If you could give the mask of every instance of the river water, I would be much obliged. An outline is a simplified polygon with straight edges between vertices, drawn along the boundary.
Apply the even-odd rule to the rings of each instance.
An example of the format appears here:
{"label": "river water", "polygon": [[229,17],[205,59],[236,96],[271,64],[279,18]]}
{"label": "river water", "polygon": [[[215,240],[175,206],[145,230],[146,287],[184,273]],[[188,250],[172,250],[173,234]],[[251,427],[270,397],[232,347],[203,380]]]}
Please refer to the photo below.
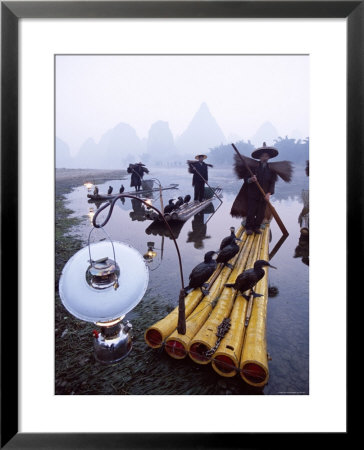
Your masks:
{"label": "river water", "polygon": [[[104,229],[113,240],[126,242],[143,254],[147,251],[147,242],[153,241],[157,255],[149,265],[149,284],[145,295],[137,307],[125,317],[133,324],[133,349],[128,357],[115,366],[103,369],[102,375],[105,380],[105,369],[108,373],[113,389],[103,386],[102,392],[82,390],[78,393],[106,394],[126,392],[130,394],[226,394],[309,395],[309,263],[308,244],[300,239],[300,226],[308,226],[308,215],[300,221],[300,216],[307,198],[309,182],[303,167],[296,167],[292,182],[287,184],[280,180],[276,185],[276,192],[271,201],[289,232],[289,236],[281,243],[282,234],[273,218],[271,225],[271,238],[269,251],[274,253],[270,262],[278,269],[269,271],[269,281],[270,295],[268,303],[267,328],[267,345],[269,356],[269,383],[263,388],[254,388],[244,383],[240,376],[225,378],[217,375],[209,365],[201,367],[188,358],[177,360],[170,358],[164,351],[151,349],[145,344],[143,335],[146,328],[162,318],[177,305],[179,291],[181,284],[176,250],[173,242],[162,227],[153,227],[151,221],[143,219],[144,204],[132,199],[117,202],[111,217]],[[241,220],[230,216],[230,208],[241,186],[241,181],[236,179],[231,169],[213,169],[209,173],[209,185],[223,187],[222,205],[217,199],[202,213],[196,215],[178,227],[173,228],[182,257],[184,284],[188,284],[188,277],[193,267],[202,261],[205,253],[210,250],[217,250],[222,239],[230,234],[229,227],[239,228]],[[164,186],[178,182],[178,189],[163,191],[163,201],[165,206],[169,199],[189,194],[193,197],[192,177],[185,168],[152,168],[146,179],[155,178]],[[88,201],[86,186],[78,186],[67,197],[67,207],[74,211],[73,216],[83,218],[82,225],[73,230],[75,234],[81,235],[86,245],[89,234],[92,229],[92,215],[99,206]],[[129,179],[112,180],[98,186],[101,194],[111,185],[115,194],[122,183],[126,191],[131,191]],[[105,234],[95,228],[91,236],[91,242],[106,238]],[[159,209],[159,193],[153,195],[153,204]],[[98,224],[107,216],[103,211],[98,218]],[[97,376],[97,370],[92,370],[92,377]],[[90,353],[92,353],[92,343],[90,337]]]}

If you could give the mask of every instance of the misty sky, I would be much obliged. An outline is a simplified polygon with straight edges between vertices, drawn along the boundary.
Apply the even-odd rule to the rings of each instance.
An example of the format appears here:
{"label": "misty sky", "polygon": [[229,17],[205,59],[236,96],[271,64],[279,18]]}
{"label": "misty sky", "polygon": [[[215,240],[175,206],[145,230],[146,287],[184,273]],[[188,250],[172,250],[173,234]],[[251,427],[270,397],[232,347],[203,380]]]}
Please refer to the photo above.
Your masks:
{"label": "misty sky", "polygon": [[194,55],[101,55],[87,56],[57,55],[56,61],[56,136],[68,144],[73,155],[90,136],[97,143],[105,132],[122,122],[132,125],[140,138],[147,138],[151,125],[158,120],[167,121],[175,139],[184,131],[201,104],[205,102],[228,140],[249,139],[265,121],[270,121],[281,136],[290,135],[298,129],[303,137],[309,136],[309,56]]}

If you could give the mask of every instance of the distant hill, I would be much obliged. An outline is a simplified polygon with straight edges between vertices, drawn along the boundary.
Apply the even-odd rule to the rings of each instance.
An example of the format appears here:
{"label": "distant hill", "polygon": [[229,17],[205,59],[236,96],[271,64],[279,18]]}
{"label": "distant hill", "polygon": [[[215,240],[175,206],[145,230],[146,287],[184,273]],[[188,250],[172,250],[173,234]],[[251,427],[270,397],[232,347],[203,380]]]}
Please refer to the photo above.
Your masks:
{"label": "distant hill", "polygon": [[168,122],[162,121],[156,121],[151,127],[149,131],[148,138],[146,143],[146,147],[148,156],[148,160],[155,162],[161,162],[164,160],[169,160],[175,156],[177,152],[173,136],[171,132],[169,127]]}
{"label": "distant hill", "polygon": [[251,143],[257,147],[258,147],[262,146],[264,141],[268,145],[272,145],[274,141],[274,140],[278,138],[279,134],[275,127],[269,122],[265,122],[260,126],[256,132],[251,138]]}
{"label": "distant hill", "polygon": [[[151,125],[147,138],[140,139],[133,127],[125,123],[119,123],[113,128],[105,132],[97,144],[91,137],[85,141],[75,157],[71,156],[69,147],[62,139],[56,138],[56,168],[117,169],[126,168],[129,163],[136,162],[140,160],[147,164],[164,165],[168,164],[181,165],[185,164],[186,157],[192,158],[197,154],[204,153],[209,155],[209,163],[223,165],[231,165],[233,161],[233,151],[230,143],[225,137],[220,127],[206,104],[203,102],[186,129],[176,140],[170,130],[168,122],[159,120]],[[259,128],[251,141],[237,140],[236,145],[243,154],[250,156],[253,149],[262,146],[263,142],[277,147],[280,153],[278,159],[288,159],[294,162],[304,163],[308,159],[309,147],[308,138],[304,140],[296,140],[292,138],[278,136],[277,131],[270,122],[265,122]]]}
{"label": "distant hill", "polygon": [[192,119],[187,128],[176,140],[176,146],[180,151],[182,153],[189,154],[191,157],[199,153],[207,153],[209,149],[218,145],[225,143],[226,139],[221,129],[209,110],[206,103],[202,103],[199,109]]}
{"label": "distant hill", "polygon": [[107,131],[101,138],[99,143],[95,143],[93,139],[89,139],[83,144],[75,158],[76,167],[83,168],[99,168],[110,169],[121,168],[129,162],[137,162],[135,161],[128,161],[128,155],[132,154],[137,160],[139,155],[145,151],[145,146],[141,140],[137,135],[135,129],[129,125],[124,123],[120,123],[112,129]]}
{"label": "distant hill", "polygon": [[56,168],[69,168],[74,167],[73,164],[73,159],[71,156],[70,150],[68,145],[63,141],[57,137],[56,136],[55,149],[55,164]]}

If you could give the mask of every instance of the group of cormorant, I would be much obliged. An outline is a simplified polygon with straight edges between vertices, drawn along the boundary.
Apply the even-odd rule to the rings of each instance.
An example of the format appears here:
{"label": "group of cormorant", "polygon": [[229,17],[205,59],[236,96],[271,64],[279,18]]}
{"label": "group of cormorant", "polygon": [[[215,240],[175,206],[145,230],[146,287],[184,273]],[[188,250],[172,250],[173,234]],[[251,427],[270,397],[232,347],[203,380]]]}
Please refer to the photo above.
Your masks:
{"label": "group of cormorant", "polygon": [[177,199],[175,203],[174,204],[174,199],[170,199],[168,202],[168,203],[164,208],[163,213],[171,213],[172,211],[177,209],[184,204],[186,204],[191,200],[191,196],[190,195],[186,195],[184,198],[180,196]]}
{"label": "group of cormorant", "polygon": [[[223,239],[221,242],[219,251],[210,251],[205,254],[204,261],[198,264],[191,272],[189,276],[189,285],[185,287],[186,296],[192,290],[196,288],[200,288],[203,294],[207,295],[209,291],[202,289],[208,287],[207,281],[216,269],[218,262],[230,268],[234,268],[229,262],[239,251],[239,247],[235,241],[242,241],[235,234],[235,227],[230,227],[231,234]],[[252,268],[246,270],[239,274],[234,283],[225,284],[226,287],[231,287],[243,294],[244,298],[248,299],[250,298],[243,293],[251,289],[252,296],[257,297],[262,296],[253,291],[253,288],[257,283],[264,276],[265,272],[262,267],[267,266],[274,268],[268,261],[262,260],[257,260]],[[216,259],[213,258],[216,253],[218,255]]]}
{"label": "group of cormorant", "polygon": [[[93,193],[94,195],[98,195],[99,194],[99,190],[97,186],[95,185]],[[108,195],[112,195],[111,194],[113,190],[113,187],[110,185],[107,192]],[[124,192],[125,188],[124,188],[123,184],[122,184],[119,190],[119,192],[120,194]]]}

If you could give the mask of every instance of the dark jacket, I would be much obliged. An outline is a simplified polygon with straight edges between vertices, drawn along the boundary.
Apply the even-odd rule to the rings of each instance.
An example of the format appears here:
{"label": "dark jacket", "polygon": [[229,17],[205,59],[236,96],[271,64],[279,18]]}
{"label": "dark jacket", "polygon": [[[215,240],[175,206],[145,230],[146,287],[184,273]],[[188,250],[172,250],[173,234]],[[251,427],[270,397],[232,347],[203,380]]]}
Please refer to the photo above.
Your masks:
{"label": "dark jacket", "polygon": [[130,186],[132,187],[141,185],[141,181],[144,175],[144,173],[149,173],[149,171],[144,165],[138,164],[130,164],[126,171],[131,174],[131,182]]}
{"label": "dark jacket", "polygon": [[[271,170],[268,163],[264,166],[260,161],[258,166],[252,169],[253,174],[257,176],[257,180],[265,193],[274,194],[275,184],[277,180],[277,176],[275,172]],[[251,176],[244,178],[244,183],[248,184],[247,185],[247,193],[249,197],[258,199],[262,199],[262,194],[255,182],[249,182],[248,180]]]}
{"label": "dark jacket", "polygon": [[[208,181],[208,166],[212,167],[204,162],[195,161],[197,162],[189,162],[189,165],[194,167],[192,169],[190,166],[189,172],[194,174],[193,175],[192,182],[192,186],[196,186],[195,185],[200,183],[204,183],[201,177],[201,175],[204,179],[204,180]],[[194,168],[200,175],[197,174],[193,169]]]}

